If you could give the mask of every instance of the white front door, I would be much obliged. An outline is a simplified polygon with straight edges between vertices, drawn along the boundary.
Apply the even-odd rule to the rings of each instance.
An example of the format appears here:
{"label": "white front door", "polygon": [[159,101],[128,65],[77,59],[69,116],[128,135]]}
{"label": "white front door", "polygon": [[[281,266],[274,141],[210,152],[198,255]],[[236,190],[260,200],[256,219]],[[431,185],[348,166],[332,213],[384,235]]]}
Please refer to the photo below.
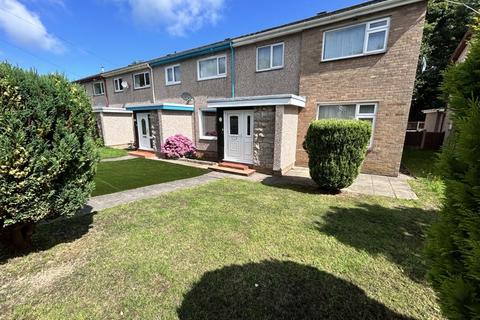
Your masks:
{"label": "white front door", "polygon": [[253,163],[253,110],[236,110],[232,111],[224,111],[224,160],[250,164]]}
{"label": "white front door", "polygon": [[150,120],[148,115],[150,115],[147,113],[136,113],[138,135],[139,149],[144,150],[153,150],[151,145],[151,141]]}

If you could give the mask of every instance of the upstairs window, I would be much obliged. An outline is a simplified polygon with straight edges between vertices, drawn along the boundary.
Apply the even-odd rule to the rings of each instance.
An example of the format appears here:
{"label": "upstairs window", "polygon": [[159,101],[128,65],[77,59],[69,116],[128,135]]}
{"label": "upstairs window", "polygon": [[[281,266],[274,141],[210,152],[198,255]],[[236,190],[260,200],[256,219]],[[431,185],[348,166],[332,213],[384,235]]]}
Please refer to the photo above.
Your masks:
{"label": "upstairs window", "polygon": [[208,59],[199,60],[197,63],[198,80],[205,80],[219,78],[226,77],[226,56],[216,56],[218,57],[206,58]]}
{"label": "upstairs window", "polygon": [[339,119],[355,119],[361,121],[366,121],[370,123],[372,127],[372,134],[370,139],[369,148],[373,147],[373,134],[375,126],[376,115],[377,111],[377,103],[362,103],[360,104],[349,104],[327,105],[320,105],[318,109],[317,119],[330,119],[334,118]]}
{"label": "upstairs window", "polygon": [[377,20],[324,32],[323,47],[323,53],[322,60],[325,61],[348,58],[361,56],[371,54],[385,52],[387,44],[388,34],[390,23],[390,18],[386,18]]}
{"label": "upstairs window", "polygon": [[279,44],[270,45],[257,48],[257,52],[256,69],[258,71],[263,71],[276,69],[283,68],[284,64],[284,43],[277,43]]}
{"label": "upstairs window", "polygon": [[150,73],[148,72],[144,72],[142,73],[134,74],[134,89],[140,89],[150,87]]}
{"label": "upstairs window", "polygon": [[180,65],[173,65],[175,66],[166,67],[165,69],[166,85],[170,85],[179,84],[181,83],[181,72]]}
{"label": "upstairs window", "polygon": [[96,82],[94,83],[93,84],[93,93],[95,96],[104,95],[104,83],[102,82]]}
{"label": "upstairs window", "polygon": [[116,78],[112,81],[114,81],[114,91],[116,92],[120,92],[124,91],[124,89],[122,85],[123,79],[121,78]]}

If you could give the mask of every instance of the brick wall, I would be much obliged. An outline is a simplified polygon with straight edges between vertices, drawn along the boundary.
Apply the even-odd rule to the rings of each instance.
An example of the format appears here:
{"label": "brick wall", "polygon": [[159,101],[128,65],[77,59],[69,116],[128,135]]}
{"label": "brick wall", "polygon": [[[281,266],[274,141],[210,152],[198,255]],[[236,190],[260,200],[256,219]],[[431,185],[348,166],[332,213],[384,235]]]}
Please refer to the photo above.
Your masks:
{"label": "brick wall", "polygon": [[373,147],[368,153],[362,169],[363,172],[385,175],[396,176],[399,170],[415,77],[422,35],[426,3],[420,2],[362,18],[350,23],[355,23],[390,16],[391,22],[387,51],[386,53],[356,58],[325,62],[321,62],[323,31],[339,26],[333,25],[303,31],[302,38],[300,89],[300,95],[307,98],[306,107],[300,110],[297,143],[297,165],[307,165],[309,158],[301,146],[310,122],[316,118],[317,108],[320,103],[376,101],[378,105]]}

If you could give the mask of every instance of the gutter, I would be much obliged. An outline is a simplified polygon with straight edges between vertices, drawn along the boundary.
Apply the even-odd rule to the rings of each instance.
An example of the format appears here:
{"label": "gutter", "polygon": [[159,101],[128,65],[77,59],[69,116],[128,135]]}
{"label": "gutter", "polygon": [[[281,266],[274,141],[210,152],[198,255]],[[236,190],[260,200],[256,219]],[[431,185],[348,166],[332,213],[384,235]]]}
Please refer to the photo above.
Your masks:
{"label": "gutter", "polygon": [[423,2],[426,0],[386,0],[381,2],[375,3],[335,14],[334,11],[331,15],[321,16],[316,19],[310,20],[289,25],[242,37],[232,39],[233,46],[236,47],[251,44],[257,42],[300,32],[304,30],[343,21],[346,20],[356,18],[361,15],[370,14],[402,6],[419,2]]}
{"label": "gutter", "polygon": [[229,49],[231,45],[231,41],[223,42],[219,44],[208,47],[200,48],[187,51],[187,52],[166,56],[162,58],[155,59],[147,63],[152,67],[168,64],[179,61],[187,59],[210,54]]}

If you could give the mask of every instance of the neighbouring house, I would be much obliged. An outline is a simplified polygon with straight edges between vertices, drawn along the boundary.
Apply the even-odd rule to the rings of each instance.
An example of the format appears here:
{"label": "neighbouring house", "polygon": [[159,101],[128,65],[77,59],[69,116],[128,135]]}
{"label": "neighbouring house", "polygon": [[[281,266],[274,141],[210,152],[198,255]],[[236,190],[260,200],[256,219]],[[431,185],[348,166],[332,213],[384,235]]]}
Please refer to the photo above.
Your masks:
{"label": "neighbouring house", "polygon": [[178,133],[193,138],[201,158],[218,161],[239,162],[264,172],[283,174],[294,166],[306,166],[309,158],[302,146],[310,122],[316,119],[345,118],[371,122],[374,129],[362,172],[393,176],[398,175],[420,47],[427,2],[423,0],[375,0],[332,12],[318,14],[310,18],[132,65],[79,80],[92,98],[92,105],[97,115],[99,129],[107,145],[122,146],[131,143],[137,148],[160,153],[160,145],[170,136]]}

